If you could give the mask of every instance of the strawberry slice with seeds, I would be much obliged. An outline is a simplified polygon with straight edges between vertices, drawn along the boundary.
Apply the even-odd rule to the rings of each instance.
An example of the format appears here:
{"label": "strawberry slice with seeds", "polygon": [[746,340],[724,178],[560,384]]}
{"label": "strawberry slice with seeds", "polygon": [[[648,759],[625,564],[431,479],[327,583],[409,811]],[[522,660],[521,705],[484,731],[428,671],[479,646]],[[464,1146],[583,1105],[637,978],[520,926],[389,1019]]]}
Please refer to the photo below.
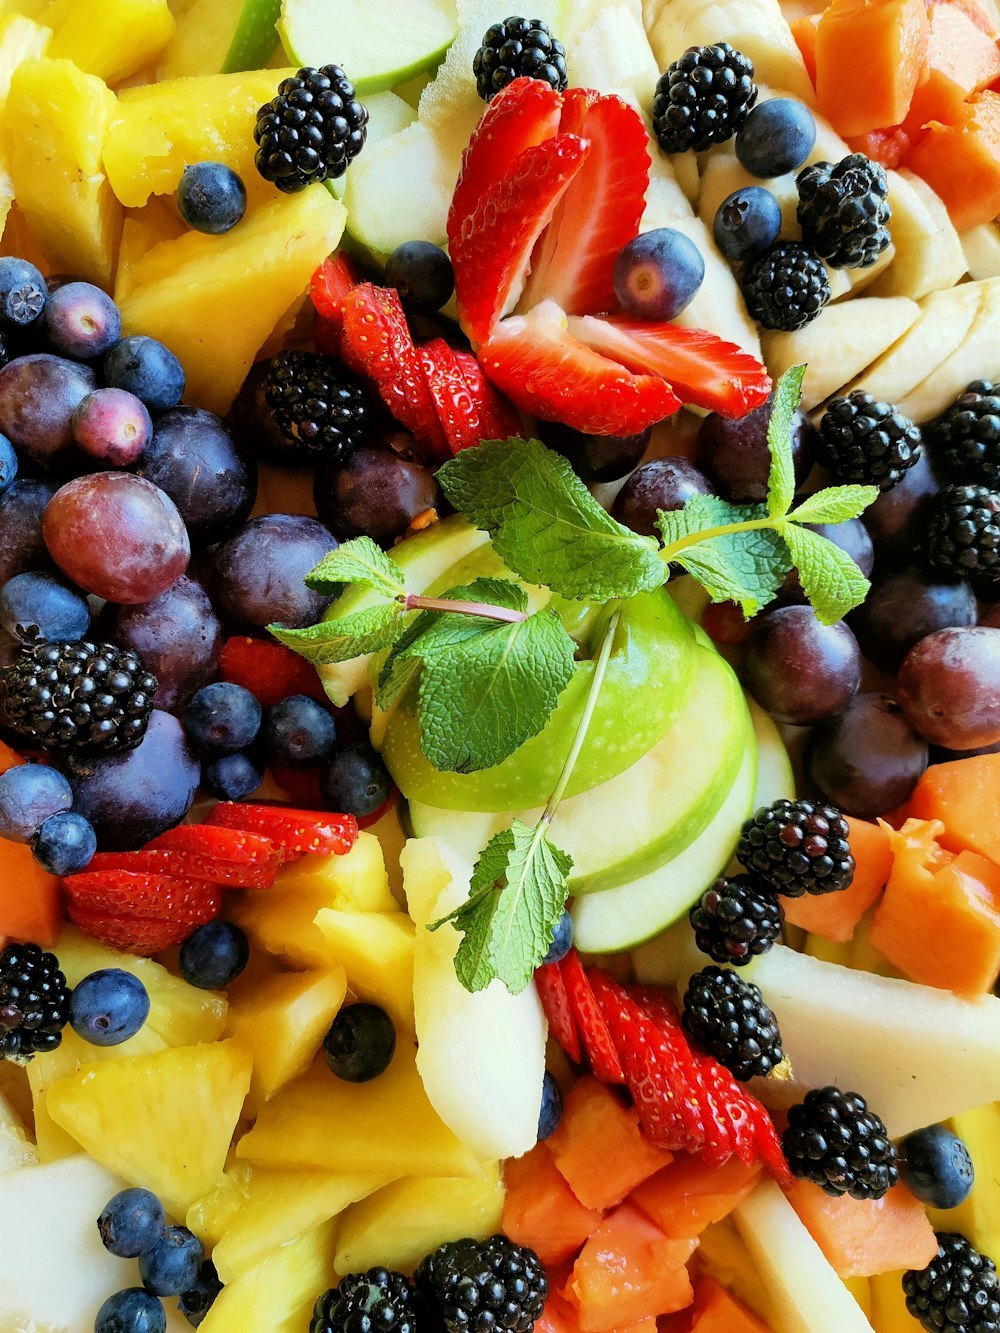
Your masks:
{"label": "strawberry slice with seeds", "polygon": [[351,289],[362,281],[361,275],[350,258],[341,253],[327,257],[314,273],[310,285],[310,295],[315,311],[313,326],[314,343],[318,352],[334,356],[339,354],[342,319],[340,302]]}
{"label": "strawberry slice with seeds", "polygon": [[500,394],[486,378],[476,357],[469,352],[454,350],[454,355],[472,396],[478,405],[481,439],[504,439],[520,435],[523,428],[520,416],[512,404]]}
{"label": "strawberry slice with seeds", "polygon": [[558,421],[587,434],[635,435],[677,411],[681,403],[667,382],[657,375],[637,374],[586,346],[568,329],[565,315],[553,301],[545,301],[524,315],[504,320],[477,353],[484,373],[518,408],[542,419]]}
{"label": "strawberry slice with seeds", "polygon": [[103,872],[115,870],[147,872],[185,878],[234,889],[265,889],[273,886],[281,860],[280,853],[269,844],[268,861],[241,865],[222,861],[194,852],[179,849],[147,847],[137,851],[100,853],[94,856],[88,866],[87,871]]}
{"label": "strawberry slice with seeds", "polygon": [[580,1039],[567,990],[558,963],[541,965],[534,973],[534,982],[552,1036],[574,1063],[580,1063],[581,1055]]}
{"label": "strawberry slice with seeds", "polygon": [[763,364],[754,355],[706,330],[694,329],[667,323],[648,323],[617,315],[604,319],[588,316],[569,320],[570,331],[591,349],[613,359],[635,372],[659,375],[670,384],[684,403],[712,411],[728,418],[738,418],[765,402],[773,384]]}
{"label": "strawberry slice with seeds", "polygon": [[312,811],[283,806],[221,802],[212,810],[206,822],[210,825],[258,834],[268,839],[290,859],[309,853],[347,854],[356,841],[358,829],[354,816]]}
{"label": "strawberry slice with seeds", "polygon": [[564,94],[559,130],[585,138],[591,145],[587,159],[563,195],[532,260],[532,271],[521,302],[526,309],[550,297],[568,314],[583,315],[616,309],[613,279],[615,261],[622,248],[637,236],[644,209],[650,162],[647,131],[640,115],[627,101],[616,95],[603,96],[590,89],[572,88]]}
{"label": "strawberry slice with seeds", "polygon": [[64,878],[62,882],[70,904],[78,904],[92,911],[157,918],[192,928],[217,917],[221,904],[221,889],[200,879],[185,878],[148,870],[101,869],[84,871]]}
{"label": "strawberry slice with seeds", "polygon": [[619,1055],[585,970],[575,950],[571,950],[558,965],[568,997],[571,1011],[581,1041],[581,1045],[589,1060],[593,1072],[600,1081],[619,1084],[625,1082],[625,1075]]}
{"label": "strawberry slice with seeds", "polygon": [[166,831],[147,843],[143,850],[147,852],[165,852],[184,858],[197,868],[185,872],[195,878],[203,874],[217,883],[249,889],[264,889],[272,887],[282,860],[281,852],[269,838],[252,832],[205,824],[179,826]]}
{"label": "strawberry slice with seeds", "polygon": [[[442,338],[435,338],[417,348],[427,384],[433,398],[449,448],[449,457],[465,448],[478,445],[483,439],[505,438],[520,431],[520,420],[483,375],[474,357],[466,353],[462,362],[455,352]],[[471,382],[465,368],[469,362],[476,368],[477,378]],[[501,424],[502,435],[487,434]]]}
{"label": "strawberry slice with seeds", "polygon": [[589,143],[576,135],[561,134],[525,150],[503,174],[495,178],[472,210],[449,231],[450,252],[455,274],[455,293],[460,325],[474,344],[481,344],[490,337],[504,313],[513,308],[520,296],[534,246],[551,219],[560,199],[583,165],[589,151]]}
{"label": "strawberry slice with seeds", "polygon": [[84,933],[113,949],[141,956],[148,956],[180,944],[192,934],[192,927],[168,920],[97,911],[71,900],[68,906],[69,919]]}
{"label": "strawberry slice with seeds", "polygon": [[234,636],[225,640],[220,653],[218,675],[221,680],[241,685],[256,697],[263,707],[269,708],[292,694],[304,694],[327,706],[329,702],[315,668],[297,653],[277,642],[243,636]]}

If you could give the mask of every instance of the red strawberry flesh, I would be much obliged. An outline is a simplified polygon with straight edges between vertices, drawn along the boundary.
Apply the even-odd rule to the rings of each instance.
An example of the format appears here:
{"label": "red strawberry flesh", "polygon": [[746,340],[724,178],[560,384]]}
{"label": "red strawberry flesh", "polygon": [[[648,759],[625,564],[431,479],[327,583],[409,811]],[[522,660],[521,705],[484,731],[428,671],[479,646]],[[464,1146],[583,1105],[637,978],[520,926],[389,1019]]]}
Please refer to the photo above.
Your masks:
{"label": "red strawberry flesh", "polygon": [[170,921],[192,928],[215,918],[221,906],[221,889],[200,880],[141,870],[104,869],[84,872],[64,878],[63,885],[71,905],[78,904],[97,912],[128,914],[139,918],[150,917]]}
{"label": "red strawberry flesh", "polygon": [[287,855],[296,856],[309,853],[346,854],[357,839],[357,822],[353,815],[330,814],[281,806],[222,802],[214,807],[206,822],[212,825],[254,833],[269,839]]}
{"label": "red strawberry flesh", "polygon": [[576,952],[572,949],[558,965],[566,988],[571,1010],[580,1039],[582,1050],[586,1053],[595,1076],[606,1083],[625,1083],[625,1075],[620,1058],[587,975]]}
{"label": "red strawberry flesh", "polygon": [[142,956],[148,956],[182,943],[192,932],[192,927],[172,921],[149,917],[142,918],[111,912],[97,911],[71,900],[68,906],[69,919],[84,933],[113,949]]}
{"label": "red strawberry flesh", "polygon": [[553,1038],[574,1062],[579,1063],[581,1058],[580,1041],[567,989],[558,964],[541,965],[534,973],[534,982]]}

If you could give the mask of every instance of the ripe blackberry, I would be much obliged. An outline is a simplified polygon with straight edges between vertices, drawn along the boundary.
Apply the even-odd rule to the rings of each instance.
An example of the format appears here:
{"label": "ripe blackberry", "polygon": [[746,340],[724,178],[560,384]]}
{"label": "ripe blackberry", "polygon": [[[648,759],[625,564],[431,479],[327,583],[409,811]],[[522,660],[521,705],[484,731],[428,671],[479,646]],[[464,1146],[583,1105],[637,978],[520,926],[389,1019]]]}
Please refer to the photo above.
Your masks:
{"label": "ripe blackberry", "polygon": [[935,1233],[939,1246],[938,1253],[923,1270],[908,1270],[901,1279],[907,1310],[930,1333],[1000,1333],[1000,1283],[994,1261],[974,1248],[965,1237],[955,1233]]}
{"label": "ripe blackberry", "polygon": [[815,1182],[825,1193],[836,1197],[846,1194],[861,1200],[882,1198],[898,1181],[895,1148],[881,1119],[869,1110],[865,1099],[858,1094],[829,1086],[809,1091],[802,1102],[789,1108],[787,1127],[782,1136],[782,1147],[793,1175]]}
{"label": "ripe blackberry", "polygon": [[512,16],[491,26],[485,34],[474,58],[473,67],[478,95],[487,102],[517,77],[530,77],[544,81],[558,91],[566,90],[568,82],[565,48],[542,20]]}
{"label": "ripe blackberry", "polygon": [[790,800],[782,798],[755,812],[743,825],[735,855],[750,879],[762,890],[797,899],[805,893],[818,894],[837,892],[848,888],[854,877],[855,861],[850,847],[848,823],[836,807],[811,800]]}
{"label": "ripe blackberry", "polygon": [[332,359],[310,351],[288,350],[277,354],[270,363],[265,384],[265,400],[274,413],[275,422],[285,442],[306,461],[328,458],[340,463],[363,441],[371,416],[369,399],[360,381]]}
{"label": "ripe blackberry", "polygon": [[414,1282],[427,1308],[434,1313],[430,1325],[447,1333],[530,1333],[543,1310],[548,1293],[548,1279],[541,1261],[532,1250],[515,1244],[502,1235],[495,1235],[484,1241],[465,1239],[443,1245],[422,1260],[414,1275]]}
{"label": "ripe blackberry", "polygon": [[784,331],[793,331],[802,328],[816,318],[831,298],[829,280],[823,264],[808,247],[797,241],[779,241],[752,262],[744,273],[743,292],[749,313],[765,328]]}
{"label": "ripe blackberry", "polygon": [[260,175],[286,193],[298,192],[310,184],[342,176],[348,165],[364,147],[367,131],[368,111],[357,98],[354,86],[339,66],[330,64],[317,69],[306,67],[282,81],[274,98],[258,110],[254,132],[257,149],[255,163]]}
{"label": "ripe blackberry", "polygon": [[420,1327],[414,1291],[406,1277],[400,1273],[376,1267],[361,1273],[348,1274],[341,1279],[339,1285],[324,1292],[315,1303],[310,1333],[416,1333]]}
{"label": "ripe blackberry", "polygon": [[56,957],[33,943],[7,945],[0,953],[0,1057],[30,1056],[38,1052],[51,1051],[60,1045],[62,1030],[69,1018],[70,993]]}
{"label": "ripe blackberry", "polygon": [[780,936],[784,913],[783,908],[769,892],[762,892],[745,874],[729,878],[720,877],[703,893],[699,901],[690,911],[689,919],[695,933],[697,947],[717,962],[744,965],[750,962],[753,956],[766,952]]}
{"label": "ripe blackberry", "polygon": [[665,152],[702,151],[729,139],[741,128],[757,99],[758,89],[754,81],[754,66],[749,58],[725,41],[711,45],[688,48],[658,79],[652,106],[653,130],[660,145]]}
{"label": "ripe blackberry", "polygon": [[765,1002],[758,987],[729,969],[708,966],[692,976],[683,1000],[682,1024],[693,1040],[728,1069],[737,1079],[746,1080],[756,1075],[765,1075],[781,1061],[783,1055],[780,1034],[774,1013]]}
{"label": "ripe blackberry", "polygon": [[968,579],[987,600],[995,599],[996,580],[1000,579],[1000,490],[978,485],[950,485],[943,488],[935,499],[930,512],[926,550],[929,563],[948,574]]}
{"label": "ripe blackberry", "polygon": [[875,485],[882,491],[888,490],[901,481],[905,472],[916,463],[920,455],[921,433],[918,427],[890,404],[877,400],[860,389],[831,400],[820,422],[816,448],[817,460],[829,469],[837,482]]}
{"label": "ripe blackberry", "polygon": [[145,734],[157,686],[156,677],[145,671],[136,653],[105,643],[80,642],[43,642],[24,645],[14,663],[0,674],[0,721],[45,748],[78,754],[110,754],[137,747]]}
{"label": "ripe blackberry", "polygon": [[797,215],[804,241],[833,268],[870,268],[890,243],[889,223],[892,211],[887,201],[888,185],[884,168],[858,152],[834,164],[821,162],[805,167],[797,177],[798,196]]}
{"label": "ripe blackberry", "polygon": [[931,429],[935,445],[949,475],[959,480],[983,484],[1000,490],[1000,385],[985,381],[974,381],[934,424]]}

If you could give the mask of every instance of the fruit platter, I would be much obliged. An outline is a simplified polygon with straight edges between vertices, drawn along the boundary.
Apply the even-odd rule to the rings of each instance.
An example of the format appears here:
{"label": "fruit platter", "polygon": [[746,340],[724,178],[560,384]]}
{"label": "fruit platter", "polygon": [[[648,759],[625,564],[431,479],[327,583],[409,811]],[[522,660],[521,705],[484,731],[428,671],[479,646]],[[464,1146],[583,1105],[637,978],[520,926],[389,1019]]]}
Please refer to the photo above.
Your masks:
{"label": "fruit platter", "polygon": [[539,0],[525,16],[488,0],[0,0],[0,1333],[810,1333],[1000,1333],[1000,11],[992,0]]}

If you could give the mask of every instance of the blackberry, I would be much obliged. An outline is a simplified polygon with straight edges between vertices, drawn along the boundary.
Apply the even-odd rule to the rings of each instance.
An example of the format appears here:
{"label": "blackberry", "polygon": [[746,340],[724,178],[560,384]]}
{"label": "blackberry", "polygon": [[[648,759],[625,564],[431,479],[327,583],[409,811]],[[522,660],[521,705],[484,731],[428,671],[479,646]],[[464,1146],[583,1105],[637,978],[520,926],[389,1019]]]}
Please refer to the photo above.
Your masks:
{"label": "blackberry", "polygon": [[414,1275],[415,1284],[428,1309],[435,1312],[431,1324],[445,1333],[530,1333],[543,1310],[548,1293],[548,1280],[542,1263],[532,1250],[517,1245],[502,1235],[495,1235],[484,1241],[465,1239],[443,1245],[422,1260]]}
{"label": "blackberry", "polygon": [[980,485],[950,485],[942,488],[931,507],[925,553],[931,566],[953,576],[967,578],[988,601],[996,598],[996,582],[1000,577],[1000,490]]}
{"label": "blackberry", "polygon": [[565,49],[541,20],[512,16],[488,28],[474,57],[473,66],[478,95],[487,102],[517,77],[530,77],[544,81],[560,92],[568,87],[568,78]]}
{"label": "blackberry", "polygon": [[816,318],[832,297],[829,281],[824,265],[808,247],[797,241],[779,241],[752,262],[744,273],[743,292],[749,313],[765,328],[784,331],[798,330]]}
{"label": "blackberry", "polygon": [[907,1271],[901,1279],[907,1310],[930,1333],[1000,1333],[1000,1286],[994,1261],[974,1248],[966,1238],[956,1233],[936,1233],[939,1246],[938,1253],[924,1269]]}
{"label": "blackberry", "polygon": [[806,893],[821,894],[846,890],[854,879],[855,861],[850,847],[848,822],[836,807],[811,800],[791,800],[782,798],[758,810],[743,824],[735,855],[750,879],[762,890],[797,899]]}
{"label": "blackberry", "polygon": [[780,936],[784,913],[783,908],[770,893],[761,891],[745,874],[729,878],[720,877],[702,895],[699,901],[690,911],[689,919],[695,933],[697,947],[717,962],[743,965],[750,962],[753,956],[766,952]]}
{"label": "blackberry", "polygon": [[855,390],[849,394],[831,400],[820,422],[816,448],[817,459],[830,470],[836,481],[845,484],[854,483],[875,485],[882,491],[892,489],[920,457],[921,432],[913,422],[890,404],[878,400],[861,390]]}
{"label": "blackberry", "polygon": [[782,1147],[793,1175],[816,1183],[827,1194],[837,1197],[847,1194],[859,1200],[882,1198],[898,1181],[895,1148],[881,1119],[869,1110],[865,1099],[858,1094],[828,1086],[809,1091],[802,1102],[789,1108],[787,1127],[782,1136]]}
{"label": "blackberry", "polygon": [[254,132],[257,149],[255,163],[260,175],[286,193],[296,193],[312,183],[342,176],[348,165],[365,146],[369,113],[356,96],[355,87],[339,66],[330,64],[317,68],[305,67],[280,83],[276,96],[258,110]]}
{"label": "blackberry", "polygon": [[70,993],[56,956],[31,943],[7,945],[0,953],[0,1057],[27,1056],[56,1049],[61,1043],[62,1030],[68,1021]]}
{"label": "blackberry", "polygon": [[797,176],[798,196],[797,215],[804,241],[833,268],[864,268],[872,266],[890,243],[889,223],[892,211],[887,201],[888,185],[884,168],[858,152],[836,163],[820,162],[805,167]]}
{"label": "blackberry", "polygon": [[82,755],[118,753],[136,747],[145,735],[157,686],[156,678],[144,669],[137,655],[130,650],[83,640],[75,642],[43,642],[24,645],[14,663],[0,674],[0,720],[44,748]]}
{"label": "blackberry", "polygon": [[935,445],[949,475],[959,480],[983,484],[1000,490],[1000,385],[985,381],[974,381],[933,425],[931,431]]}
{"label": "blackberry", "polygon": [[420,1326],[413,1289],[404,1274],[375,1267],[361,1273],[344,1275],[337,1287],[328,1290],[316,1300],[309,1333],[416,1333]]}
{"label": "blackberry", "polygon": [[732,137],[743,125],[758,96],[753,64],[749,58],[726,42],[700,47],[690,47],[676,60],[672,62],[658,80],[652,106],[652,128],[662,149],[669,153],[705,150]]}
{"label": "blackberry", "polygon": [[765,1075],[781,1061],[783,1054],[777,1021],[757,986],[728,969],[709,966],[691,976],[683,1001],[682,1024],[693,1040],[728,1069],[737,1079],[746,1080],[756,1075]]}
{"label": "blackberry", "polygon": [[278,353],[270,363],[265,384],[265,400],[274,413],[275,422],[285,442],[306,462],[326,457],[340,463],[363,441],[370,422],[371,406],[361,381],[331,359],[310,351],[289,350]]}

